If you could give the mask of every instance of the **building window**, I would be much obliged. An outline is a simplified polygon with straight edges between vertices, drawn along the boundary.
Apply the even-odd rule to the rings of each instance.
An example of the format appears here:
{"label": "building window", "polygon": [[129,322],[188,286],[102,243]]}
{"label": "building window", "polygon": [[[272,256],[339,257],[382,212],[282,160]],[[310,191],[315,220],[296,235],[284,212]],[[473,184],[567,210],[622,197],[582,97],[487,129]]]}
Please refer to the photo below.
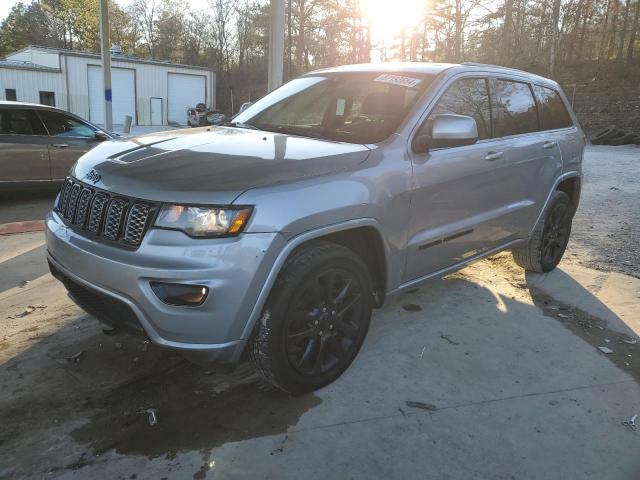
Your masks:
{"label": "building window", "polygon": [[8,101],[17,101],[17,96],[16,89],[5,89],[5,99]]}
{"label": "building window", "polygon": [[51,106],[55,107],[55,96],[54,92],[46,91],[40,91],[39,94],[40,104],[45,105]]}

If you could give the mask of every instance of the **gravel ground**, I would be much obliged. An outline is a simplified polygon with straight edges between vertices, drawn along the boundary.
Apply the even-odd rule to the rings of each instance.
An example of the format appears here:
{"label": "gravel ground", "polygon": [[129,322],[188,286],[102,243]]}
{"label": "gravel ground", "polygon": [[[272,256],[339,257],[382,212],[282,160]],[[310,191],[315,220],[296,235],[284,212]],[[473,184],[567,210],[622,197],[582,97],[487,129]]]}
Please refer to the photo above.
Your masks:
{"label": "gravel ground", "polygon": [[637,205],[640,195],[640,148],[632,146],[613,147],[609,146],[589,146],[585,153],[584,168],[584,180],[579,208],[574,219],[567,260],[602,271],[614,271],[640,278],[640,249],[638,245],[640,237],[640,210]]}

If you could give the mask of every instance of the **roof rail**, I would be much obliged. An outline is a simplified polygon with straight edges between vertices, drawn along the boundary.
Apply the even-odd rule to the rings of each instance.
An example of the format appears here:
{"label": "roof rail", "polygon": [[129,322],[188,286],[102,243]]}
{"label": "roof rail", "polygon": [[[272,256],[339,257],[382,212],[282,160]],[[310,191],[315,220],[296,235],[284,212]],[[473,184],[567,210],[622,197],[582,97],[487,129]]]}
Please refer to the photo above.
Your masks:
{"label": "roof rail", "polygon": [[511,70],[519,70],[517,69],[512,67],[508,67],[499,65],[492,64],[488,64],[477,62],[462,62],[461,65],[474,66],[490,67]]}

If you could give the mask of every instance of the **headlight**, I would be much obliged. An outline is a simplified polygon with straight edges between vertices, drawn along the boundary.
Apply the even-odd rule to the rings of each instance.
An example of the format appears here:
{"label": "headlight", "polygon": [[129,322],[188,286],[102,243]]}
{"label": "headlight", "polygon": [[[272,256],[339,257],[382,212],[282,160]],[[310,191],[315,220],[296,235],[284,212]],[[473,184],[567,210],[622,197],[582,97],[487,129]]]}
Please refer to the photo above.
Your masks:
{"label": "headlight", "polygon": [[156,227],[179,230],[193,237],[209,237],[229,235],[236,235],[243,230],[252,212],[252,207],[222,207],[177,205],[165,204],[161,209],[155,222]]}

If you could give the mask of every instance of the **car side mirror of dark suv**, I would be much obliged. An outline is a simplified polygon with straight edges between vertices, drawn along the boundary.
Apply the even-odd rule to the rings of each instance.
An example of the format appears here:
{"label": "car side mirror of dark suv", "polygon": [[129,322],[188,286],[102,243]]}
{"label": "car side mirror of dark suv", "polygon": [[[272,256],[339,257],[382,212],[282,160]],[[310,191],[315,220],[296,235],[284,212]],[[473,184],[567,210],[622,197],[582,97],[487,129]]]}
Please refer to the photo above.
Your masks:
{"label": "car side mirror of dark suv", "polygon": [[100,131],[96,131],[94,135],[96,140],[99,141],[104,141],[109,140],[109,136],[104,132]]}
{"label": "car side mirror of dark suv", "polygon": [[443,148],[470,145],[477,142],[478,138],[477,124],[474,118],[468,116],[451,114],[438,114],[433,119],[432,127],[430,133],[421,131],[414,139],[413,148],[416,153],[423,153],[427,151],[431,148]]}

